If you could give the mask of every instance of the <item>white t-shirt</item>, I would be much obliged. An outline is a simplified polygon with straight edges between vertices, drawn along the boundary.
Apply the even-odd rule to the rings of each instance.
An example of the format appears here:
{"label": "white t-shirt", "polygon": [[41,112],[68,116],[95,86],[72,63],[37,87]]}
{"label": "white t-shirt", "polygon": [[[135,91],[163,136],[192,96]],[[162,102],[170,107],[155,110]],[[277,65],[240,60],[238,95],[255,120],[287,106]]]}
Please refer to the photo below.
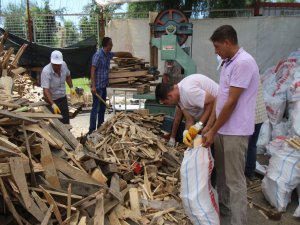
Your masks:
{"label": "white t-shirt", "polygon": [[185,109],[189,112],[191,116],[198,120],[201,115],[203,111],[205,100],[206,92],[207,92],[213,96],[216,97],[218,93],[218,89],[219,85],[214,81],[206,76],[201,74],[192,74],[183,79],[182,81],[178,83],[179,91],[180,95],[180,99],[178,104],[181,109]]}

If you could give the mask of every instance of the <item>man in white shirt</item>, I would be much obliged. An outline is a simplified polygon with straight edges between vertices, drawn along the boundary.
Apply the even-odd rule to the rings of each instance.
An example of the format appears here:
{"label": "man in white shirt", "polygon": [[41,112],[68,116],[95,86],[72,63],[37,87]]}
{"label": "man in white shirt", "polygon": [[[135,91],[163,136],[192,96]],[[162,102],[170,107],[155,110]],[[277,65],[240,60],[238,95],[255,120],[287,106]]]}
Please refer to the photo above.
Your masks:
{"label": "man in white shirt", "polygon": [[185,145],[191,146],[193,139],[207,121],[213,108],[214,102],[216,97],[218,93],[218,84],[214,81],[206,76],[199,74],[194,74],[185,78],[177,84],[173,85],[166,83],[162,83],[157,85],[155,92],[157,100],[163,104],[170,105],[176,105],[176,113],[173,124],[171,135],[169,142],[169,146],[175,146],[175,139],[182,115],[184,115],[186,122],[186,129],[183,136]]}
{"label": "man in white shirt", "polygon": [[51,109],[54,114],[61,114],[63,118],[61,122],[65,124],[69,124],[69,115],[68,104],[66,96],[66,92],[65,83],[66,81],[70,88],[72,96],[77,95],[73,87],[72,81],[69,70],[66,64],[63,60],[63,56],[61,52],[56,50],[51,53],[50,63],[45,66],[42,71],[41,76],[41,87],[43,88],[43,92],[45,100],[51,105]]}

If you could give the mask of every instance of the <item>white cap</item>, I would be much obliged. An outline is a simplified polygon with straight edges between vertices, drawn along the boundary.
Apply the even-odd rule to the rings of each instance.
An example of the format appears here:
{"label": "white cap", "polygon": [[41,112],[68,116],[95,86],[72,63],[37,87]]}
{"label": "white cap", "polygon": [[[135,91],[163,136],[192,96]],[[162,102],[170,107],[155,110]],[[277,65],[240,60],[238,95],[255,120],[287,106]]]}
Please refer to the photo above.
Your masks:
{"label": "white cap", "polygon": [[62,64],[63,62],[63,56],[61,52],[57,50],[56,50],[52,52],[51,55],[51,63],[54,64]]}

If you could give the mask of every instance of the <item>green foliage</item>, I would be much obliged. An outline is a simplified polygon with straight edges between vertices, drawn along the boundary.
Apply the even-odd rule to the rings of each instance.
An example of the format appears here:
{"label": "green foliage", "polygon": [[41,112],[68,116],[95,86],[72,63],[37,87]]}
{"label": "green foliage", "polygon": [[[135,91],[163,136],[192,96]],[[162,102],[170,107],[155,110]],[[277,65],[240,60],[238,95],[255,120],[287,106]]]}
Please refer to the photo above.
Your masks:
{"label": "green foliage", "polygon": [[27,26],[24,26],[26,21],[25,20],[25,10],[22,6],[18,6],[14,4],[11,3],[10,2],[4,11],[5,18],[4,27],[6,30],[19,36],[20,37],[25,38],[27,37],[26,32],[27,32],[25,28]]}
{"label": "green foliage", "polygon": [[97,37],[98,31],[98,25],[97,27],[98,21],[98,16],[95,14],[93,14],[89,16],[83,16],[80,20],[79,27],[81,34],[82,38],[85,39],[93,35]]}
{"label": "green foliage", "polygon": [[36,5],[31,7],[32,14],[34,18],[35,30],[35,37],[36,41],[40,44],[45,45],[57,46],[58,42],[57,33],[58,29],[57,25],[55,18],[54,11],[50,9],[49,0],[44,1],[44,6],[45,7],[41,8],[37,6]]}
{"label": "green foliage", "polygon": [[79,35],[78,31],[76,27],[72,21],[65,21],[64,24],[65,40],[65,45],[67,46],[71,45],[75,43],[79,40]]}

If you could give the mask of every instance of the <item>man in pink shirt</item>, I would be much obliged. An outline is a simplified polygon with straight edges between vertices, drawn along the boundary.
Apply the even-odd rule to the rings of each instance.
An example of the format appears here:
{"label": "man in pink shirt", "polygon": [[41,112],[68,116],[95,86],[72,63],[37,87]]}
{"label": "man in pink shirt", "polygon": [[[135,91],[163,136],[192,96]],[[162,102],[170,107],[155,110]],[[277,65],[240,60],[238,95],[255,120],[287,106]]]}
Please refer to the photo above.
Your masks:
{"label": "man in pink shirt", "polygon": [[259,82],[259,69],[253,57],[238,45],[237,33],[233,27],[229,25],[223,25],[215,30],[210,39],[215,47],[215,53],[219,55],[224,61],[220,75],[219,91],[214,109],[205,128],[203,129],[202,134],[204,134],[204,146],[209,147],[214,141],[215,147],[215,162],[217,174],[217,188],[219,196],[220,212],[225,216],[229,216],[230,225],[242,225],[247,224],[247,192],[246,179],[244,174],[245,164],[245,156],[247,149],[249,136],[254,133],[256,96]]}

